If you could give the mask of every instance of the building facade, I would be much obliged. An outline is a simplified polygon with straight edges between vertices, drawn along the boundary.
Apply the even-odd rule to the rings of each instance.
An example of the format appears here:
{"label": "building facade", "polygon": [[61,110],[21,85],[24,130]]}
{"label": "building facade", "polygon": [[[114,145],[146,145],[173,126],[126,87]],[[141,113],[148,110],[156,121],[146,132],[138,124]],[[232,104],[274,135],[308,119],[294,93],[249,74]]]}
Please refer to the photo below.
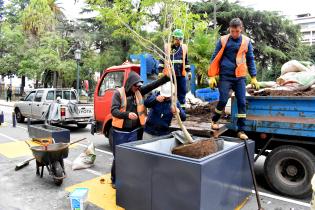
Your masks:
{"label": "building facade", "polygon": [[315,17],[308,13],[304,14],[297,15],[297,17],[292,21],[296,24],[300,25],[301,29],[302,37],[302,43],[303,43],[311,45],[315,45]]}

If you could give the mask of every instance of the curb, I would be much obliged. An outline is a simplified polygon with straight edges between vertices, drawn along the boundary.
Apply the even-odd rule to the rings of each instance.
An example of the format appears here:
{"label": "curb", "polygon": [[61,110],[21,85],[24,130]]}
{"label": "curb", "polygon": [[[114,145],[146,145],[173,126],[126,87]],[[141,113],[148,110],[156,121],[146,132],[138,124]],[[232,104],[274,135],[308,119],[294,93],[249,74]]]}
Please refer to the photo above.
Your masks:
{"label": "curb", "polygon": [[14,107],[14,105],[2,104],[0,102],[0,106],[10,107]]}

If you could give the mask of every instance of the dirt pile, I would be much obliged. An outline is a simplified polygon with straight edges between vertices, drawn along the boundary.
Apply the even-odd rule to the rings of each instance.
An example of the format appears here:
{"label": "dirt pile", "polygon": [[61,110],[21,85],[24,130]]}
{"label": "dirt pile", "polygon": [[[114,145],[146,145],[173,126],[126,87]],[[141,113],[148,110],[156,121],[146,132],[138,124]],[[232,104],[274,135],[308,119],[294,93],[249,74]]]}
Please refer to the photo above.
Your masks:
{"label": "dirt pile", "polygon": [[195,116],[200,116],[211,115],[211,114],[214,110],[218,102],[212,102],[214,103],[210,103],[204,106],[198,105],[192,105],[191,108],[186,109],[186,114],[192,115]]}
{"label": "dirt pile", "polygon": [[214,139],[206,139],[206,140],[202,140],[195,142],[191,144],[182,145],[174,148],[172,151],[173,154],[194,158],[198,159],[209,155],[214,153],[218,151],[218,147]]}
{"label": "dirt pile", "polygon": [[248,89],[248,93],[253,96],[315,96],[315,89],[311,89],[303,91],[297,90],[293,91],[279,90],[266,90],[260,91],[258,92],[252,89]]}

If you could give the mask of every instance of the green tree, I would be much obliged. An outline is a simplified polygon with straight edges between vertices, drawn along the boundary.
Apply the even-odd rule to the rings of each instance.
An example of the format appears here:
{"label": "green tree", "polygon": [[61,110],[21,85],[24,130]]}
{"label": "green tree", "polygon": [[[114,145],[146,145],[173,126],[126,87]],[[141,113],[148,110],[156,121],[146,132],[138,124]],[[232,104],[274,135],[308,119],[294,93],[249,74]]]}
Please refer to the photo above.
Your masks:
{"label": "green tree", "polygon": [[[299,27],[295,25],[289,20],[275,12],[267,11],[257,11],[251,8],[243,7],[237,4],[226,1],[217,2],[217,21],[220,26],[220,34],[222,35],[227,33],[229,21],[233,18],[237,17],[241,18],[244,24],[244,31],[253,41],[255,55],[258,68],[258,75],[259,79],[269,79],[273,80],[279,76],[281,67],[283,63],[291,59],[303,60],[307,60],[309,55],[304,49],[305,49],[300,40],[301,36]],[[214,6],[212,2],[199,2],[192,4],[192,9],[195,13],[202,14],[207,13],[208,15],[205,19],[213,22],[212,17]]]}
{"label": "green tree", "polygon": [[24,42],[25,38],[21,28],[17,26],[12,28],[10,24],[7,22],[2,23],[0,38],[0,74],[3,75],[8,75],[17,73],[19,62],[23,57],[24,49],[23,51]]}
{"label": "green tree", "polygon": [[30,2],[23,12],[22,19],[22,23],[25,31],[34,36],[34,37],[38,37],[47,31],[52,31],[54,28],[55,23],[54,14],[50,6],[49,5],[47,0],[30,0]]}
{"label": "green tree", "polygon": [[205,84],[208,77],[208,69],[210,61],[210,59],[215,48],[215,44],[219,36],[218,32],[220,28],[214,29],[208,29],[206,25],[202,25],[198,27],[197,27],[191,44],[189,45],[191,46],[189,51],[190,61],[192,63],[196,65],[197,73],[198,73],[197,80],[198,85]]}

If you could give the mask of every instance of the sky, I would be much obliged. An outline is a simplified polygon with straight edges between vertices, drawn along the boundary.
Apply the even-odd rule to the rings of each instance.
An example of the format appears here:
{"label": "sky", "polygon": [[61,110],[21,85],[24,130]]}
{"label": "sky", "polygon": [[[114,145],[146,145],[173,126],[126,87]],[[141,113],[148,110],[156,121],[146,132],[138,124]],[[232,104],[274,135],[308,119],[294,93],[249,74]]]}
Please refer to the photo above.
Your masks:
{"label": "sky", "polygon": [[306,13],[311,13],[314,17],[315,15],[315,0],[297,0],[299,1],[293,0],[239,0],[241,4],[241,5],[246,6],[253,7],[254,9],[261,10],[278,11],[282,14],[287,16],[293,19],[296,15]]}
{"label": "sky", "polygon": [[[311,13],[315,17],[315,0],[297,0],[299,1],[293,0],[239,0],[240,4],[244,6],[248,6],[258,10],[278,11],[282,14],[287,16],[290,18],[294,18],[297,14],[306,13]],[[88,15],[80,15],[79,13],[84,5],[84,0],[77,0],[77,3],[73,0],[58,0],[57,2],[61,4],[59,5],[63,8],[66,15],[69,19],[75,19],[81,17],[85,17]],[[188,0],[191,2],[197,0]],[[230,0],[231,2],[235,2],[235,0]]]}

